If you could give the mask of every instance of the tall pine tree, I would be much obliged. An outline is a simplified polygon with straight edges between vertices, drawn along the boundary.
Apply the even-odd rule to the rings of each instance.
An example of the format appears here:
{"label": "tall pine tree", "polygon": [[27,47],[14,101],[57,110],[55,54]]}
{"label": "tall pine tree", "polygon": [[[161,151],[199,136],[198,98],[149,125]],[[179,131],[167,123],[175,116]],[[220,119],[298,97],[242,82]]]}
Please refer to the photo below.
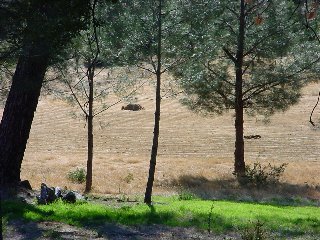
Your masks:
{"label": "tall pine tree", "polygon": [[[63,1],[29,0],[31,1],[2,1],[0,7],[2,15],[0,23],[2,31],[1,42],[9,47],[4,50],[9,53],[15,52],[17,57],[17,64],[3,114],[2,120],[0,126],[0,182],[1,186],[15,185],[19,183],[20,179],[20,170],[35,111],[46,71],[49,64],[53,62],[68,42],[82,29],[86,27],[86,21],[88,13],[89,0]],[[3,58],[7,55],[1,53]]]}
{"label": "tall pine tree", "polygon": [[[181,50],[181,54],[190,56],[192,60],[176,69],[176,76],[180,77],[180,82],[187,95],[184,101],[192,110],[207,113],[222,113],[231,110],[235,112],[235,138],[234,171],[240,181],[245,173],[244,136],[244,112],[252,115],[261,114],[267,117],[276,112],[286,110],[293,104],[297,103],[301,94],[301,88],[309,81],[314,79],[311,73],[315,73],[316,67],[312,72],[308,71],[318,62],[320,56],[317,45],[301,26],[299,18],[294,15],[296,8],[294,4],[288,1],[252,0],[212,1],[198,0],[192,1],[186,0],[184,11],[185,22],[189,22],[188,27],[193,37],[186,39],[184,48],[189,47],[189,53]],[[200,11],[203,15],[197,16]]]}

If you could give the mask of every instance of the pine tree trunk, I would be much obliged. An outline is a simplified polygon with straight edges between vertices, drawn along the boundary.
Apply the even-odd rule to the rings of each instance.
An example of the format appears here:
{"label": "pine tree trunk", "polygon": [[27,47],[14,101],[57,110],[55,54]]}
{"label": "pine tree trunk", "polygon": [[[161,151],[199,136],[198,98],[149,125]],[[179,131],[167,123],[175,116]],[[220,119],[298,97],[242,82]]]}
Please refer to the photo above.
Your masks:
{"label": "pine tree trunk", "polygon": [[146,189],[144,201],[146,204],[151,205],[151,201],[153,185],[155,172],[156,163],[158,147],[159,133],[160,119],[160,115],[161,107],[160,109],[161,103],[161,97],[160,93],[161,85],[161,74],[162,73],[158,72],[157,77],[156,98],[156,108],[155,115],[153,143],[152,148],[150,163],[149,171],[149,175]]}
{"label": "pine tree trunk", "polygon": [[3,240],[3,226],[2,221],[3,217],[2,204],[2,198],[3,200],[2,195],[2,186],[0,186],[0,240]]}
{"label": "pine tree trunk", "polygon": [[20,57],[17,64],[15,73],[13,77],[12,84],[6,103],[0,127],[0,168],[1,186],[17,185],[20,181],[20,170],[33,119],[37,106],[44,77],[48,64],[48,55],[44,54],[41,50],[33,48],[27,48]]}
{"label": "pine tree trunk", "polygon": [[157,80],[156,87],[156,106],[155,115],[154,132],[152,149],[149,170],[149,174],[145,194],[144,202],[150,206],[152,202],[152,194],[153,186],[155,171],[157,155],[158,150],[159,134],[160,121],[161,103],[161,77],[162,57],[161,53],[162,47],[162,12],[161,14],[162,8],[162,0],[159,0],[158,13],[158,23],[157,28],[158,26],[157,57],[157,65],[156,76]]}
{"label": "pine tree trunk", "polygon": [[93,169],[92,171],[93,163],[93,100],[94,102],[93,96],[94,92],[93,91],[93,84],[94,72],[91,68],[88,72],[89,72],[89,98],[88,107],[89,109],[87,118],[88,130],[88,147],[87,166],[86,185],[85,192],[90,192],[92,188],[92,181]]}
{"label": "pine tree trunk", "polygon": [[243,67],[244,52],[245,30],[245,5],[244,0],[241,0],[240,7],[239,30],[237,50],[236,57],[235,69],[236,73],[235,101],[235,127],[236,135],[235,148],[234,157],[235,155],[234,171],[240,182],[245,172],[244,145],[244,141],[243,134],[244,130],[243,123],[244,123],[243,116],[243,73],[242,67]]}
{"label": "pine tree trunk", "polygon": [[244,125],[243,114],[243,106],[242,95],[242,91],[238,85],[238,89],[237,94],[238,95],[235,108],[235,130],[236,134],[235,147],[234,157],[235,155],[234,171],[239,180],[244,174],[245,172],[244,145],[244,130],[243,123]]}

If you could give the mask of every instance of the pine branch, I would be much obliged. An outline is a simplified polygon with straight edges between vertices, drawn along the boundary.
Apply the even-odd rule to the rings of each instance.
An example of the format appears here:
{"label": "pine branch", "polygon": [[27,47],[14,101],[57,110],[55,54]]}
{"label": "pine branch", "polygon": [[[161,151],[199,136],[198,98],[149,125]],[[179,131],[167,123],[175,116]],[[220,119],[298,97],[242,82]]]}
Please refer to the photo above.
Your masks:
{"label": "pine branch", "polygon": [[310,116],[309,121],[313,126],[315,126],[314,121],[313,123],[312,118],[314,111],[318,105],[320,100],[320,91],[318,97],[316,104],[311,112]]}
{"label": "pine branch", "polygon": [[228,84],[232,86],[233,87],[235,87],[235,83],[234,85],[232,82],[230,82],[222,77],[211,68],[210,67],[209,62],[207,65],[203,64],[203,66],[207,68],[209,71],[210,72],[216,76],[220,78],[219,79]]}
{"label": "pine branch", "polygon": [[230,52],[226,47],[221,48],[223,49],[223,50],[229,58],[230,59],[236,64],[237,62],[237,60]]}
{"label": "pine branch", "polygon": [[120,99],[114,103],[105,108],[104,108],[98,112],[93,115],[93,117],[94,117],[106,111],[110,108],[118,104],[124,100],[122,99],[124,99],[132,95],[140,89],[147,81],[144,82],[132,91],[127,95]]}

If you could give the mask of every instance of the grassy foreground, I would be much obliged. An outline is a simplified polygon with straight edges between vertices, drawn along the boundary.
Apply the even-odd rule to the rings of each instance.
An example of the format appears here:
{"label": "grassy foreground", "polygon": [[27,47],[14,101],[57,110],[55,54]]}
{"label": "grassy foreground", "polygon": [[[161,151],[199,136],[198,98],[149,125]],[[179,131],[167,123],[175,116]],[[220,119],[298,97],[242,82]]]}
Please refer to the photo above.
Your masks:
{"label": "grassy foreground", "polygon": [[180,201],[175,197],[157,197],[153,207],[149,207],[142,203],[133,205],[111,206],[81,202],[74,204],[66,204],[60,201],[49,205],[33,205],[10,201],[4,202],[3,205],[4,215],[6,219],[24,219],[28,221],[56,221],[78,226],[100,225],[109,222],[118,223],[128,225],[151,224],[162,224],[170,226],[180,226],[187,227],[191,226],[202,229],[208,229],[209,221],[211,226],[211,231],[222,232],[243,229],[257,220],[261,221],[268,231],[276,232],[281,234],[298,235],[308,233],[320,235],[320,208],[308,206],[295,207],[291,206],[281,206],[239,202],[223,201],[187,200]]}

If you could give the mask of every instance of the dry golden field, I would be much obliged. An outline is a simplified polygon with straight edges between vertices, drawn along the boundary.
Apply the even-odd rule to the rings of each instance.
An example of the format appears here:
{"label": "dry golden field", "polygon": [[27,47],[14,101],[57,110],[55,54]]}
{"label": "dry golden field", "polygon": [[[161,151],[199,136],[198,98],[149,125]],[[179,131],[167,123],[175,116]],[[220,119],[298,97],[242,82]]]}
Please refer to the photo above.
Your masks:
{"label": "dry golden field", "polygon": [[[173,185],[186,184],[201,187],[208,192],[223,189],[226,183],[217,180],[232,178],[234,142],[233,112],[228,113],[222,116],[204,117],[191,112],[180,104],[177,99],[164,98],[162,104],[162,113],[160,127],[160,144],[156,172],[154,193],[171,193],[179,189]],[[138,112],[120,110],[121,104],[111,108],[103,114],[95,118],[94,145],[94,170],[93,189],[94,193],[113,194],[123,193],[130,194],[140,194],[144,192],[147,178],[153,130],[154,104],[153,92],[149,86],[139,91],[136,102],[142,105],[146,109]],[[264,164],[270,163],[274,164],[289,163],[282,181],[290,185],[311,186],[313,190],[311,194],[313,198],[320,198],[320,129],[312,127],[308,121],[310,112],[315,104],[320,85],[315,84],[305,87],[303,96],[299,104],[292,107],[285,113],[278,113],[271,118],[271,122],[267,125],[262,122],[260,118],[245,118],[245,135],[257,134],[261,135],[261,139],[245,140],[246,158],[247,163],[258,161]],[[86,135],[85,120],[80,118],[73,118],[71,113],[79,110],[60,100],[55,100],[51,97],[41,97],[33,124],[22,167],[22,179],[29,179],[34,188],[39,188],[41,182],[45,182],[51,186],[66,186],[73,189],[83,190],[85,186],[70,183],[66,178],[67,173],[77,167],[86,167]],[[315,119],[320,117],[320,107],[315,111]],[[124,178],[130,174],[133,178],[128,184]]]}

